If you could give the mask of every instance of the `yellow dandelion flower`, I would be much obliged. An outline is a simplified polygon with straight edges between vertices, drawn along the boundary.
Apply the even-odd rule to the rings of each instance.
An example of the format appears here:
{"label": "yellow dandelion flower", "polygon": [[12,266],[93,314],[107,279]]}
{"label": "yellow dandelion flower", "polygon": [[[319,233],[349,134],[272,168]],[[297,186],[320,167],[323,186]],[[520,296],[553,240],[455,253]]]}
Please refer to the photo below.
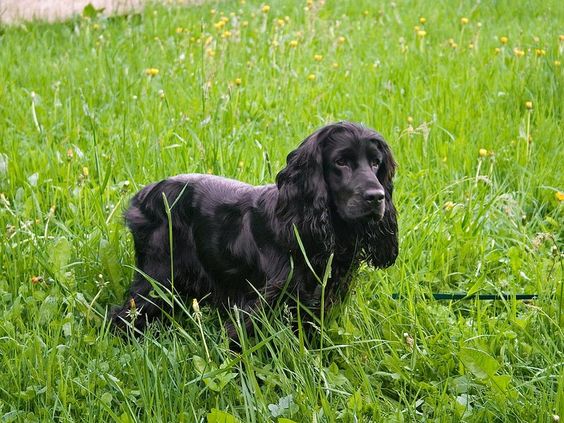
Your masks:
{"label": "yellow dandelion flower", "polygon": [[279,18],[279,19],[276,20],[276,23],[279,28],[280,26],[280,28],[285,26],[286,22],[284,19]]}
{"label": "yellow dandelion flower", "polygon": [[564,201],[564,192],[559,191],[555,193],[555,197],[557,201]]}
{"label": "yellow dandelion flower", "polygon": [[495,48],[495,54],[499,54],[501,51],[501,49],[499,48]]}
{"label": "yellow dandelion flower", "polygon": [[214,24],[214,27],[219,30],[223,29],[224,25],[225,27],[225,22],[222,20],[219,21]]}
{"label": "yellow dandelion flower", "polygon": [[465,17],[463,17],[460,19],[460,23],[463,25],[467,25],[469,23],[469,19]]}
{"label": "yellow dandelion flower", "polygon": [[507,44],[509,40],[508,37],[504,36],[502,36],[498,39],[500,40],[501,44],[505,45]]}
{"label": "yellow dandelion flower", "polygon": [[558,67],[562,64],[561,63],[559,60],[555,60],[554,63],[555,66]]}
{"label": "yellow dandelion flower", "polygon": [[145,74],[148,76],[153,77],[158,75],[159,73],[159,69],[155,68],[148,68],[145,70]]}
{"label": "yellow dandelion flower", "polygon": [[216,53],[215,50],[214,50],[210,48],[206,50],[206,54],[210,57],[215,57]]}
{"label": "yellow dandelion flower", "polygon": [[458,46],[456,42],[454,42],[450,44],[450,46],[452,49],[456,49]]}
{"label": "yellow dandelion flower", "polygon": [[85,167],[82,168],[82,173],[84,177],[88,177],[89,175],[89,168],[85,166]]}
{"label": "yellow dandelion flower", "polygon": [[339,68],[339,63],[335,62],[333,63],[331,64],[333,65],[331,65],[333,69],[335,69]]}
{"label": "yellow dandelion flower", "polygon": [[222,16],[220,19],[220,21],[224,22],[226,25],[229,21],[229,18],[225,17],[227,16]]}
{"label": "yellow dandelion flower", "polygon": [[364,16],[368,16],[369,15],[369,11],[368,10],[364,10],[363,14]]}
{"label": "yellow dandelion flower", "polygon": [[424,25],[426,22],[427,21],[425,17],[420,17],[419,20],[420,24]]}
{"label": "yellow dandelion flower", "polygon": [[243,168],[244,166],[244,161],[239,161],[238,166],[238,168]]}
{"label": "yellow dandelion flower", "polygon": [[531,110],[533,109],[533,102],[531,101],[526,101],[525,104],[526,109]]}
{"label": "yellow dandelion flower", "polygon": [[315,54],[317,55],[314,55],[314,60],[318,62],[322,61],[323,60],[323,56],[319,54]]}
{"label": "yellow dandelion flower", "polygon": [[420,29],[420,26],[416,25],[415,27],[414,25],[414,31],[416,32],[420,31],[421,27]]}
{"label": "yellow dandelion flower", "polygon": [[229,31],[224,31],[222,34],[222,38],[226,39],[231,37],[232,33]]}
{"label": "yellow dandelion flower", "polygon": [[316,79],[316,75],[314,74],[309,74],[307,77],[308,80],[310,81],[314,81]]}
{"label": "yellow dandelion flower", "polygon": [[175,30],[175,31],[177,34],[181,34],[183,32],[183,28],[181,27],[177,27]]}
{"label": "yellow dandelion flower", "polygon": [[473,43],[469,43],[468,48],[470,49],[474,49],[474,44]]}
{"label": "yellow dandelion flower", "polygon": [[536,49],[535,52],[537,57],[541,57],[546,55],[546,51],[543,49]]}
{"label": "yellow dandelion flower", "polygon": [[74,153],[73,149],[72,148],[68,148],[67,151],[67,159],[69,160],[73,159]]}
{"label": "yellow dandelion flower", "polygon": [[241,78],[237,78],[234,80],[234,84],[238,86],[240,86],[242,84],[242,80]]}
{"label": "yellow dandelion flower", "polygon": [[559,35],[559,40],[560,42],[564,42],[564,35]]}
{"label": "yellow dandelion flower", "polygon": [[263,5],[261,9],[262,13],[266,13],[265,14],[269,12],[270,10],[270,6],[268,5]]}
{"label": "yellow dandelion flower", "polygon": [[249,23],[249,22],[245,20],[246,21],[242,21],[241,24],[241,26],[245,28],[248,27]]}
{"label": "yellow dandelion flower", "polygon": [[94,30],[98,30],[100,29],[100,25],[98,23],[94,23],[92,26],[93,31]]}
{"label": "yellow dandelion flower", "polygon": [[521,49],[517,48],[514,48],[513,51],[515,56],[519,58],[524,56],[525,55],[525,51]]}
{"label": "yellow dandelion flower", "polygon": [[340,45],[344,44],[346,42],[346,38],[343,36],[339,36],[337,39],[337,43]]}
{"label": "yellow dandelion flower", "polygon": [[412,124],[414,120],[413,121],[413,117],[409,116],[408,115],[407,120],[408,124]]}
{"label": "yellow dandelion flower", "polygon": [[289,46],[293,48],[297,47],[298,45],[298,41],[296,40],[292,40],[289,42]]}
{"label": "yellow dandelion flower", "polygon": [[277,40],[273,40],[272,42],[272,46],[276,48],[277,47],[279,46],[279,42]]}
{"label": "yellow dandelion flower", "polygon": [[421,30],[417,31],[417,36],[420,38],[424,38],[427,34],[428,33],[424,30]]}
{"label": "yellow dandelion flower", "polygon": [[488,150],[483,148],[480,148],[479,151],[479,156],[482,157],[486,157],[488,154]]}

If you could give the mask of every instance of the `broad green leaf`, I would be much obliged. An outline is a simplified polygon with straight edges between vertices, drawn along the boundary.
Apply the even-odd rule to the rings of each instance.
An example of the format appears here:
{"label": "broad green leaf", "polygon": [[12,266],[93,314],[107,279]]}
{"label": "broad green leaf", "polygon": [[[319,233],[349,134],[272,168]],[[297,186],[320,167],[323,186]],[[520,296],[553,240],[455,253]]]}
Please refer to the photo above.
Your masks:
{"label": "broad green leaf", "polygon": [[56,297],[52,296],[47,296],[41,305],[39,311],[39,322],[44,324],[52,321],[55,317],[59,315],[59,303]]}
{"label": "broad green leaf", "polygon": [[493,377],[500,366],[498,362],[495,359],[485,352],[477,349],[467,348],[462,348],[459,354],[459,358],[467,369],[476,377],[483,380],[489,377]]}
{"label": "broad green leaf", "polygon": [[68,263],[70,259],[72,250],[70,242],[64,237],[61,237],[56,240],[51,248],[50,253],[50,263],[54,272],[57,276],[61,276],[63,272],[64,268]]}
{"label": "broad green leaf", "polygon": [[118,259],[118,255],[110,242],[103,238],[100,242],[100,259],[105,272],[108,276],[113,285],[119,283],[121,279],[121,270],[120,265]]}
{"label": "broad green leaf", "polygon": [[212,409],[210,413],[207,416],[207,422],[210,423],[240,423],[240,421],[232,415],[224,411],[221,411],[216,409]]}

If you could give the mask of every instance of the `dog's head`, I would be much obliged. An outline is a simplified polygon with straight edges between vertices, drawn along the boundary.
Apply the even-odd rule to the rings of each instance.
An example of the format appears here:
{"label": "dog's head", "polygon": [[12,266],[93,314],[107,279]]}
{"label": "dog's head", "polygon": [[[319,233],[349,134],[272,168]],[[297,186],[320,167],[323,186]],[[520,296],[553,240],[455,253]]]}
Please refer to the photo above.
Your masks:
{"label": "dog's head", "polygon": [[[301,230],[308,229],[313,237],[330,244],[325,247],[330,250],[334,247],[334,230],[333,225],[341,223],[353,230],[361,241],[361,248],[365,253],[365,258],[377,266],[385,266],[393,263],[397,254],[397,227],[395,209],[392,202],[393,180],[396,165],[389,147],[381,135],[374,131],[360,125],[348,122],[341,122],[323,127],[305,139],[298,148],[288,155],[286,168],[277,175],[277,185],[279,189],[279,209],[288,217],[294,213],[294,219],[289,219]],[[369,250],[381,249],[375,239],[388,237],[394,239],[395,247],[387,246],[383,249],[391,251],[383,256],[380,250],[377,255]],[[372,236],[367,231],[375,232]]]}

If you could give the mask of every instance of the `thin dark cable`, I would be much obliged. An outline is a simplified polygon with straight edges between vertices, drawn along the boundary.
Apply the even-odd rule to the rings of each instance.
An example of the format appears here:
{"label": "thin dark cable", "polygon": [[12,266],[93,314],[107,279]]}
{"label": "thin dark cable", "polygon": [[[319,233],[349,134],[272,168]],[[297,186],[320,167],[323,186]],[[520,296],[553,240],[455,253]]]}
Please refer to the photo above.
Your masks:
{"label": "thin dark cable", "polygon": [[[432,299],[440,301],[443,300],[468,300],[472,299],[485,300],[509,300],[513,299],[520,300],[533,300],[538,298],[538,294],[475,294],[469,295],[465,293],[434,293],[430,296],[424,296],[428,299],[432,298]],[[401,299],[407,297],[398,293],[392,294],[392,299]]]}

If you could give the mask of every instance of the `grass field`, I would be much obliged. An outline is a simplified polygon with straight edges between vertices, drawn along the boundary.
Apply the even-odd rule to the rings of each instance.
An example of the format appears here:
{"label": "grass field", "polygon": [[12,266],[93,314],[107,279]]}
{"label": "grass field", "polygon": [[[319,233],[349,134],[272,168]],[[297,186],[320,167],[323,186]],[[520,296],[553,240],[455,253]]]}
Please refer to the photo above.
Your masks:
{"label": "grass field", "polygon": [[[307,2],[226,2],[186,8],[149,7],[142,15],[110,19],[92,16],[54,25],[36,24],[0,29],[0,414],[2,421],[290,422],[385,421],[549,422],[564,418],[564,302],[563,295],[564,151],[563,110],[564,8],[558,0],[520,2],[422,1],[417,2],[315,1]],[[293,332],[284,308],[257,319],[258,337],[246,340],[242,354],[230,353],[218,312],[205,307],[196,315],[189,306],[182,317],[164,330],[157,325],[143,339],[126,341],[111,334],[103,317],[107,307],[121,302],[133,273],[132,243],[121,217],[131,195],[144,184],[178,173],[209,172],[258,184],[271,183],[290,152],[303,138],[325,123],[344,119],[358,121],[378,130],[388,139],[399,163],[395,194],[400,226],[400,255],[395,265],[384,271],[361,267],[351,297],[327,318],[323,333],[309,342]],[[477,293],[537,293],[536,301],[434,301],[427,298],[432,292],[463,292]]]}

